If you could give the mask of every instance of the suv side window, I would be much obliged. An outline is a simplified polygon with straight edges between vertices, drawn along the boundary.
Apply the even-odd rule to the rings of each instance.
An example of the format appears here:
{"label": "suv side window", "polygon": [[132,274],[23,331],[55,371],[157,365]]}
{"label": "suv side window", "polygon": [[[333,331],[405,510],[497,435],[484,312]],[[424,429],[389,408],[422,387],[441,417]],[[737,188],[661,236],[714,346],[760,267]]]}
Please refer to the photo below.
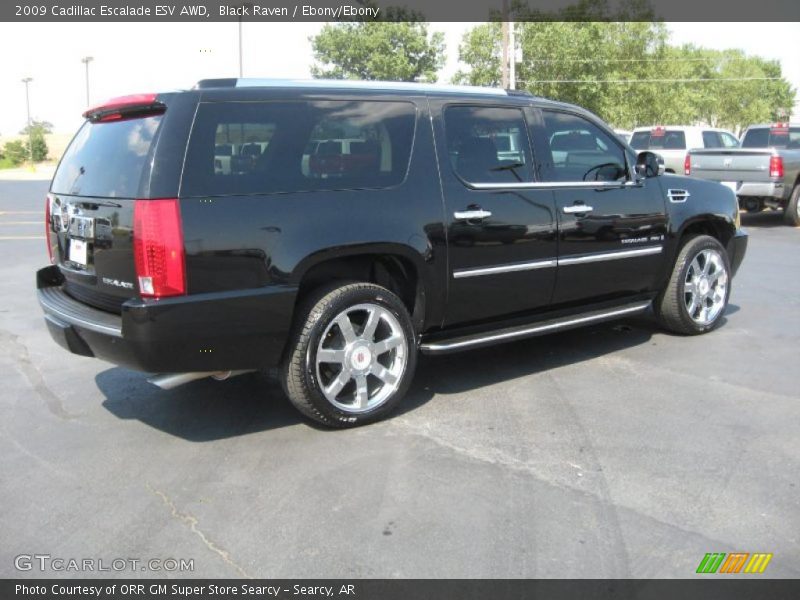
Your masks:
{"label": "suv side window", "polygon": [[722,147],[722,143],[717,132],[713,131],[702,131],[703,147],[706,148],[717,148]]}
{"label": "suv side window", "polygon": [[410,102],[320,100],[287,102],[221,102],[200,104],[188,148],[181,193],[186,196],[235,195],[345,189],[371,189],[389,187],[402,183],[408,170],[415,127],[416,109]]}
{"label": "suv side window", "polygon": [[579,116],[558,111],[542,110],[547,141],[551,157],[543,162],[542,181],[563,182],[604,181],[624,181],[627,177],[625,152],[620,145],[608,134],[591,122]]}
{"label": "suv side window", "polygon": [[446,108],[444,115],[447,150],[453,170],[464,181],[472,183],[505,183],[528,182],[532,180],[530,147],[525,120],[521,109],[478,106],[451,106]]}

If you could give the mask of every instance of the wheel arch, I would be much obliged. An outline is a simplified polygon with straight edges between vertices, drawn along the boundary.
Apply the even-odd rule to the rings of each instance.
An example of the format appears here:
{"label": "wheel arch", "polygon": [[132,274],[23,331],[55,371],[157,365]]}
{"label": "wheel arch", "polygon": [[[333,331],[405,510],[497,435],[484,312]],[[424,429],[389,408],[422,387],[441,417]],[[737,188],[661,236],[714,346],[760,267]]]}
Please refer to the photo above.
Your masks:
{"label": "wheel arch", "polygon": [[374,283],[387,288],[399,297],[408,310],[417,334],[424,328],[429,309],[427,291],[433,288],[432,277],[419,251],[413,247],[394,243],[383,243],[341,247],[315,253],[306,257],[297,265],[290,278],[291,283],[298,286],[295,308],[301,305],[311,292],[321,286],[337,281],[358,281]]}

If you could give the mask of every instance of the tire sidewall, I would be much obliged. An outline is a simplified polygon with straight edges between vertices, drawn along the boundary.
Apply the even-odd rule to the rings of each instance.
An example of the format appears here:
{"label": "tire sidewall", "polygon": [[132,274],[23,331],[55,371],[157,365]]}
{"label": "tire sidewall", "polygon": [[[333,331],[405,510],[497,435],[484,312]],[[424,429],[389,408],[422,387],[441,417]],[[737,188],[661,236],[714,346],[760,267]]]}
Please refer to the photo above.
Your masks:
{"label": "tire sidewall", "polygon": [[[416,366],[417,354],[416,341],[410,317],[402,302],[390,291],[375,285],[364,286],[348,291],[334,299],[321,313],[317,314],[303,351],[304,359],[303,378],[311,400],[315,408],[326,417],[336,422],[337,426],[354,426],[378,420],[393,410],[402,399],[411,383]],[[390,311],[399,322],[407,341],[407,359],[400,383],[393,395],[377,408],[364,413],[354,414],[345,412],[330,403],[321,391],[316,370],[316,356],[320,339],[333,318],[349,307],[366,303],[376,304]]]}
{"label": "tire sidewall", "polygon": [[[726,312],[731,290],[732,279],[730,262],[726,250],[716,239],[709,236],[700,236],[689,241],[681,252],[681,259],[677,285],[677,302],[680,309],[680,317],[682,322],[695,333],[701,334],[712,330],[720,325]],[[714,250],[721,256],[727,276],[727,283],[723,307],[715,319],[710,323],[702,325],[693,320],[686,309],[685,300],[685,293],[686,275],[694,258],[702,251],[709,249]]]}
{"label": "tire sidewall", "polygon": [[785,220],[789,225],[796,226],[800,226],[800,183],[794,187],[794,188],[785,209],[785,215],[784,213]]}

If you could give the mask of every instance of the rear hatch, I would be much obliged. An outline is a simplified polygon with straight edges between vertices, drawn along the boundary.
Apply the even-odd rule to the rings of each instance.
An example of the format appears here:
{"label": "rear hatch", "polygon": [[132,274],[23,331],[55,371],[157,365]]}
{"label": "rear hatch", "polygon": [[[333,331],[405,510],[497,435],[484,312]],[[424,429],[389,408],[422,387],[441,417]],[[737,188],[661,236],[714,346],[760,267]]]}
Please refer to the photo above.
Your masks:
{"label": "rear hatch", "polygon": [[119,314],[123,301],[140,295],[134,258],[133,230],[135,201],[146,182],[165,108],[154,95],[138,95],[115,100],[85,112],[87,120],[73,139],[63,157],[55,174],[48,197],[49,221],[49,242],[53,262],[58,265],[65,279],[65,291],[76,299],[101,309]]}

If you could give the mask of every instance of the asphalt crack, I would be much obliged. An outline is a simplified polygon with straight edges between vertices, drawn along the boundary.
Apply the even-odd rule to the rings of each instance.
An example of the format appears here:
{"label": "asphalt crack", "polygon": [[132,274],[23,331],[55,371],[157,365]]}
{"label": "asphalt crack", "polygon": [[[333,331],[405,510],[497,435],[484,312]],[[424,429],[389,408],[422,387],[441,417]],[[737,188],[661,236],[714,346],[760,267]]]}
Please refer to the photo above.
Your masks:
{"label": "asphalt crack", "polygon": [[212,552],[216,554],[227,564],[236,570],[240,576],[249,579],[254,579],[243,568],[232,559],[230,553],[222,548],[209,538],[198,526],[199,522],[197,518],[190,514],[186,513],[180,511],[172,500],[163,492],[154,488],[147,482],[147,487],[149,491],[160,498],[164,504],[171,512],[171,516],[179,521],[189,528],[190,531],[200,538],[205,546]]}
{"label": "asphalt crack", "polygon": [[5,348],[6,352],[16,364],[19,370],[27,380],[30,386],[52,414],[61,419],[68,420],[75,419],[81,415],[68,412],[59,397],[48,387],[39,369],[31,359],[26,346],[21,342],[19,337],[7,331],[0,330],[0,347]]}

